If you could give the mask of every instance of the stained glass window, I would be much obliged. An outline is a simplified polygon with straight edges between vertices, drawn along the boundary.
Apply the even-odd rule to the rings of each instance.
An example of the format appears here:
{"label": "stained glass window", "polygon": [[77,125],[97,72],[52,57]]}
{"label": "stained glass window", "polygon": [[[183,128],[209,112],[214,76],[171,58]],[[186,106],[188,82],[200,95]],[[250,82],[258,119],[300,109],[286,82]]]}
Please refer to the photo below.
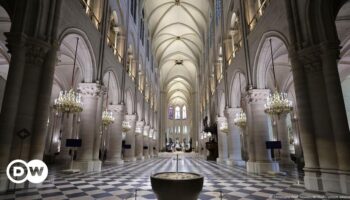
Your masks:
{"label": "stained glass window", "polygon": [[182,119],[186,119],[187,117],[187,113],[186,106],[183,106],[182,111]]}
{"label": "stained glass window", "polygon": [[171,105],[168,109],[168,119],[174,119],[174,109]]}
{"label": "stained glass window", "polygon": [[180,119],[181,118],[180,113],[180,108],[181,107],[177,106],[175,108],[175,119]]}

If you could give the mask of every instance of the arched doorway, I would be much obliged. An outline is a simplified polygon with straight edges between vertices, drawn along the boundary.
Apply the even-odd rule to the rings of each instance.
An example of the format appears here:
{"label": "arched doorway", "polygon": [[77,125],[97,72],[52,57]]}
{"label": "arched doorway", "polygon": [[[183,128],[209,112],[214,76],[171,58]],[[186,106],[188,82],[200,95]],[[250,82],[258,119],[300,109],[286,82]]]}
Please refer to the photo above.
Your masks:
{"label": "arched doorway", "polygon": [[50,111],[47,128],[48,133],[46,139],[45,160],[49,162],[56,160],[59,165],[61,164],[66,167],[70,158],[70,156],[74,153],[69,151],[69,149],[65,147],[65,143],[66,139],[74,138],[76,139],[81,137],[80,132],[80,128],[81,120],[80,113],[59,113],[53,108],[55,101],[58,97],[61,91],[68,91],[72,88],[75,92],[81,83],[91,83],[94,79],[96,69],[94,66],[95,61],[92,53],[91,52],[91,46],[83,33],[79,34],[80,30],[74,30],[73,33],[65,34],[61,40],[59,50],[57,54],[57,63],[55,67],[54,78],[51,95],[50,106]]}
{"label": "arched doorway", "polygon": [[0,111],[1,113],[2,102],[5,90],[6,83],[9,65],[11,57],[6,46],[6,38],[4,34],[5,33],[10,31],[11,26],[11,22],[10,18],[8,14],[4,8],[0,6],[0,57]]}

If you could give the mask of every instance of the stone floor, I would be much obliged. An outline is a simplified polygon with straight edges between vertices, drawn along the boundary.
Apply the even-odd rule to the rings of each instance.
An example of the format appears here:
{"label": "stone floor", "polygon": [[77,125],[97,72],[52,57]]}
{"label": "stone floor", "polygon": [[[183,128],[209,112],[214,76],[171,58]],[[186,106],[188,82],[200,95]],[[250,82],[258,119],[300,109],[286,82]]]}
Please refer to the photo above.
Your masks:
{"label": "stone floor", "polygon": [[[139,200],[144,199],[155,199],[155,196],[151,189],[149,177],[153,173],[165,171],[175,171],[176,167],[175,154],[161,154],[158,158],[154,158],[149,160],[126,163],[120,166],[104,166],[100,173],[82,173],[71,175],[66,175],[59,173],[51,173],[47,180],[42,184],[32,188],[19,190],[0,195],[0,199],[63,199],[135,199]],[[303,182],[298,180],[297,173],[289,172],[286,176],[258,175],[249,175],[245,173],[245,169],[238,167],[231,167],[206,161],[192,154],[180,154],[179,167],[179,171],[190,171],[200,173],[205,176],[204,187],[200,195],[200,200],[213,199],[226,199],[230,200],[239,199],[299,199],[304,199],[308,198],[319,199],[325,198],[324,193],[307,191],[304,189]]]}

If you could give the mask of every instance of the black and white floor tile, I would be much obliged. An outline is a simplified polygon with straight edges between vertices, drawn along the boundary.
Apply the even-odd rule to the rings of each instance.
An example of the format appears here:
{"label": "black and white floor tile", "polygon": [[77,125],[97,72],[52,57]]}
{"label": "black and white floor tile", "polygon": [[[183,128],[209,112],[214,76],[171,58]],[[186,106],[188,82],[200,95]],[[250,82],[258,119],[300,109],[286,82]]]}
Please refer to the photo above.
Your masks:
{"label": "black and white floor tile", "polygon": [[[141,161],[127,163],[119,166],[103,166],[103,170],[98,173],[81,173],[70,175],[66,175],[59,173],[52,173],[44,183],[28,189],[21,189],[14,192],[8,192],[0,195],[0,199],[19,199],[23,200],[46,199],[52,199],[56,200],[65,199],[85,200],[94,199],[103,199],[107,200],[118,199],[135,199],[139,200],[148,199],[156,199],[154,193],[152,192],[149,178],[151,174],[166,171],[175,171],[176,167],[176,162],[174,154],[165,156],[164,154],[157,158]],[[215,199],[225,199],[229,200],[242,199],[250,199],[254,200],[265,199],[304,199],[308,198],[318,199],[330,194],[308,191],[304,189],[303,182],[298,179],[297,173],[290,172],[285,176],[259,175],[248,175],[244,168],[227,166],[203,160],[195,156],[184,156],[180,155],[179,166],[179,171],[189,171],[202,174],[205,178],[203,190],[200,195],[200,200]]]}

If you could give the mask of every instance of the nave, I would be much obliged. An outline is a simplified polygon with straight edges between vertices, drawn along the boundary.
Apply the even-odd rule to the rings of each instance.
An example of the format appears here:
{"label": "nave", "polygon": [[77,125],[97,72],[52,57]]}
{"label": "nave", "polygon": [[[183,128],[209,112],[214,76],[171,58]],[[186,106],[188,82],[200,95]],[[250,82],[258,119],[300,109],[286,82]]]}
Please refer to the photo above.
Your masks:
{"label": "nave", "polygon": [[[149,175],[156,173],[176,170],[176,154],[170,153],[161,153],[158,157],[143,161],[127,162],[123,165],[116,166],[106,165],[103,166],[101,172],[81,173],[69,175],[65,175],[58,172],[50,175],[43,184],[34,186],[29,189],[21,190],[1,195],[0,199],[16,199],[20,200],[35,199],[53,199],[57,200],[62,199],[86,200],[95,199],[135,199],[139,200],[146,199],[156,199],[151,187]],[[326,194],[329,197],[334,194],[310,191],[304,189],[303,181],[298,179],[299,175],[294,171],[288,172],[286,176],[275,176],[266,174],[260,175],[251,175],[247,174],[245,169],[237,166],[232,167],[214,162],[202,159],[196,154],[185,154],[179,153],[179,171],[201,173],[204,177],[204,186],[199,198],[200,200],[219,199],[225,199],[229,200],[240,199],[253,199],[251,200],[266,199],[290,198],[292,199],[304,197],[311,198],[324,198]]]}

